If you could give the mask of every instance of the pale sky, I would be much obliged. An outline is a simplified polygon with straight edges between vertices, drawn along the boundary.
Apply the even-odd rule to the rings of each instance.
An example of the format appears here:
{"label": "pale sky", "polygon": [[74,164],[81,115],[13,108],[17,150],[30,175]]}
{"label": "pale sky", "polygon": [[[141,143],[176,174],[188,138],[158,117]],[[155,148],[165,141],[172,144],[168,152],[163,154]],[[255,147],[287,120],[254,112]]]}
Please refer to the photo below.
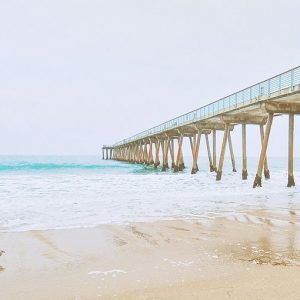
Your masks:
{"label": "pale sky", "polygon": [[[299,0],[276,1],[272,0],[191,1],[187,0],[177,1],[111,0],[107,1],[95,0],[25,0],[0,1],[0,129],[1,141],[0,154],[97,154],[102,144],[113,143],[213,101],[300,64],[299,14],[300,8]],[[282,142],[286,139],[287,117],[275,119],[269,149],[270,155],[283,156],[287,154],[287,145]],[[259,143],[258,128],[252,128],[249,132],[249,155],[256,155]],[[296,130],[300,124],[297,117],[296,122],[295,155],[300,156],[300,132]],[[233,134],[236,151],[240,155],[240,126]]]}

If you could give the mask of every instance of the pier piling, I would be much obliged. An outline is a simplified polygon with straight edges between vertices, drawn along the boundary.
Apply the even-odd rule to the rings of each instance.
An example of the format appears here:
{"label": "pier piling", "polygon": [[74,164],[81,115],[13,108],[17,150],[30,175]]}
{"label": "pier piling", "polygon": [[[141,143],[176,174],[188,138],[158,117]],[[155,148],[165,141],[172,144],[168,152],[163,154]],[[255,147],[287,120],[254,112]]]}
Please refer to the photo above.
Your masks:
{"label": "pier piling", "polygon": [[[267,154],[265,155],[264,164],[264,175],[265,179],[270,179],[270,173],[268,163]],[[264,136],[264,125],[262,124],[260,124],[260,129],[261,141],[261,145],[263,144]]]}
{"label": "pier piling", "polygon": [[192,167],[191,174],[196,174],[199,169],[198,166],[198,159],[200,144],[201,137],[202,133],[198,128],[197,133],[194,137],[195,137],[192,149],[192,153],[193,161]]}
{"label": "pier piling", "polygon": [[174,140],[172,137],[169,141],[170,154],[171,160],[171,168],[173,169],[175,165],[174,154]]}
{"label": "pier piling", "polygon": [[155,170],[159,165],[160,164],[159,159],[160,142],[158,139],[157,139],[155,142],[155,152],[154,165]]}
{"label": "pier piling", "polygon": [[216,131],[214,128],[213,133],[213,168],[216,173],[217,171],[217,165],[216,150]]}
{"label": "pier piling", "polygon": [[266,131],[264,136],[261,150],[258,167],[256,176],[253,184],[253,188],[262,186],[262,181],[261,181],[263,166],[266,156],[266,154],[269,138],[272,124],[273,120],[273,113],[269,113],[268,119],[266,127]]}
{"label": "pier piling", "polygon": [[231,160],[232,164],[232,168],[233,172],[237,172],[236,167],[234,154],[232,141],[231,136],[231,134],[229,130],[228,132],[228,141],[230,152]]}
{"label": "pier piling", "polygon": [[247,180],[248,173],[247,170],[247,162],[246,145],[247,141],[246,140],[246,124],[242,124],[242,157],[243,155],[242,162],[242,178],[243,180]]}
{"label": "pier piling", "polygon": [[289,126],[288,145],[288,182],[287,187],[290,187],[295,186],[294,176],[293,169],[293,154],[294,148],[293,150],[294,144],[294,115],[295,114],[291,113],[289,115]]}
{"label": "pier piling", "polygon": [[183,134],[180,134],[178,141],[178,147],[176,160],[174,168],[174,172],[178,172],[179,171],[179,167],[181,163],[181,151],[183,140]]}
{"label": "pier piling", "polygon": [[209,140],[208,133],[205,133],[206,144],[208,157],[209,163],[210,172],[213,172],[214,170],[213,162],[212,159],[210,145]]}
{"label": "pier piling", "polygon": [[218,168],[216,178],[217,181],[221,180],[222,176],[222,172],[224,159],[226,147],[227,142],[228,138],[229,130],[229,124],[227,123],[225,123],[225,127],[223,139],[222,144],[221,151],[220,155]]}

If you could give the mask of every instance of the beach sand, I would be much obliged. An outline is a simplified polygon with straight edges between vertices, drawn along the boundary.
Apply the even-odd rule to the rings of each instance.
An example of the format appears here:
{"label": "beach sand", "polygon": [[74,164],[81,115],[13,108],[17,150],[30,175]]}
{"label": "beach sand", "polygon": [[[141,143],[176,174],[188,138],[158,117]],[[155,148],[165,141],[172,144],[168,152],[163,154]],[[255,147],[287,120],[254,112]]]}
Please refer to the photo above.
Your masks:
{"label": "beach sand", "polygon": [[174,220],[149,223],[138,223],[123,225],[104,225],[94,228],[66,229],[0,233],[0,250],[5,251],[0,257],[0,300],[31,299],[145,299],[300,299],[300,266],[299,217],[295,211],[290,211],[289,215],[276,215],[261,210],[248,212],[243,216],[227,218],[223,217],[214,217],[204,220]]}

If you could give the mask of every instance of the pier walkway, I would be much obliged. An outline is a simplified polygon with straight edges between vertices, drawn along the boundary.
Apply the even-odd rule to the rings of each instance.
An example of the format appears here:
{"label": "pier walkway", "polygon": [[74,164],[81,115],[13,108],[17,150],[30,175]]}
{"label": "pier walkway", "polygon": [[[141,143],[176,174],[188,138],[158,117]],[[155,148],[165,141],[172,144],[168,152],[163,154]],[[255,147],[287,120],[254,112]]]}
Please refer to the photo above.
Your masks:
{"label": "pier walkway", "polygon": [[[228,144],[229,147],[233,171],[236,172],[234,152],[230,134],[238,124],[242,126],[242,141],[243,158],[242,179],[247,180],[247,148],[246,129],[249,124],[258,125],[261,142],[260,156],[256,176],[252,187],[262,186],[262,172],[266,179],[270,178],[267,156],[267,150],[268,142],[274,117],[285,114],[289,114],[288,147],[288,187],[295,185],[293,167],[294,123],[294,114],[300,114],[300,66],[299,66],[211,103],[188,113],[182,115],[109,146],[105,144],[102,148],[103,158],[151,165],[155,168],[161,167],[162,172],[170,167],[176,172],[182,171],[185,166],[182,148],[183,139],[188,137],[190,144],[193,161],[191,173],[195,174],[198,170],[198,158],[201,136],[205,137],[211,172],[216,172],[216,180],[221,180],[225,151]],[[216,130],[224,131],[219,157],[217,162]],[[210,144],[210,135],[212,142],[212,148]]]}

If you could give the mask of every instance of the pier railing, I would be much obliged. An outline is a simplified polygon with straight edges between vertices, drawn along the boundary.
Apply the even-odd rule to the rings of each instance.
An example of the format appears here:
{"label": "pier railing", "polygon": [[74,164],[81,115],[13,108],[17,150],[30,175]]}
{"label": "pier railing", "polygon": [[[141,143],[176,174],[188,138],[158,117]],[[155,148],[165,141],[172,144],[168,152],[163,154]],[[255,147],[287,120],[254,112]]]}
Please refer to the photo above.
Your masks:
{"label": "pier railing", "polygon": [[139,133],[131,137],[114,144],[113,147],[115,147],[148,137],[172,129],[210,118],[219,114],[233,110],[239,107],[242,107],[260,101],[265,100],[273,94],[288,89],[292,92],[293,87],[300,84],[300,66],[273,77],[223,98],[195,110],[170,120],[159,125]]}

